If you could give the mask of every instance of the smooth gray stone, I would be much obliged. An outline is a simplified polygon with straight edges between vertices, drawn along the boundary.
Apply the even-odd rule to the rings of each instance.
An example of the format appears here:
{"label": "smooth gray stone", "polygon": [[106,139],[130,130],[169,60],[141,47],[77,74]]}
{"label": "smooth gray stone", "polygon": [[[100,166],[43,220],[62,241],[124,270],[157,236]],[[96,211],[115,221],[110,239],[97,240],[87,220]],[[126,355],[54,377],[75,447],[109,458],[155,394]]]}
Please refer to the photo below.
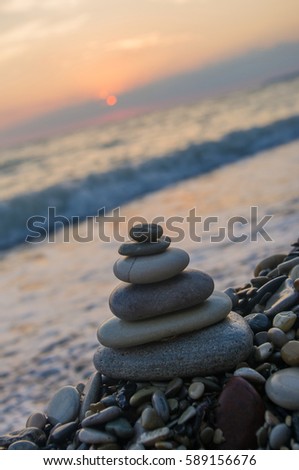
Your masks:
{"label": "smooth gray stone", "polygon": [[50,440],[56,442],[60,442],[65,440],[71,436],[77,429],[79,424],[75,421],[72,422],[69,422],[64,424],[55,426],[51,432],[50,435]]}
{"label": "smooth gray stone", "polygon": [[99,328],[97,333],[99,342],[106,347],[119,348],[131,347],[156,341],[194,331],[199,330],[223,320],[227,316],[231,309],[231,301],[229,297],[222,292],[215,291],[205,302],[194,307],[187,309],[136,322],[127,322],[114,317],[104,322]]}
{"label": "smooth gray stone", "polygon": [[171,238],[164,236],[153,242],[139,242],[129,241],[121,244],[118,250],[118,253],[123,256],[149,256],[154,254],[158,254],[164,252],[169,246],[171,242]]}
{"label": "smooth gray stone", "polygon": [[34,443],[30,441],[26,440],[20,440],[11,444],[8,448],[8,450],[39,450],[39,447]]}
{"label": "smooth gray stone", "polygon": [[96,403],[100,400],[102,393],[102,381],[101,374],[95,371],[90,377],[83,391],[83,396],[84,396],[80,411],[79,418],[81,422],[85,417],[86,412],[89,408],[91,403]]}
{"label": "smooth gray stone", "polygon": [[190,260],[187,252],[178,248],[170,248],[163,253],[157,254],[151,256],[123,257],[117,260],[114,265],[113,268],[114,275],[120,280],[126,282],[136,284],[146,284],[154,282],[159,282],[175,276],[185,269],[188,265]]}
{"label": "smooth gray stone", "polygon": [[62,424],[73,421],[78,417],[80,406],[80,396],[76,388],[72,386],[65,386],[56,392],[49,402],[46,408],[46,413],[48,417],[49,422],[54,425],[58,423]]}
{"label": "smooth gray stone", "polygon": [[256,370],[249,367],[240,367],[242,368],[238,368],[234,373],[234,376],[238,376],[242,377],[248,381],[254,383],[260,384],[264,384],[267,380],[258,372]]}
{"label": "smooth gray stone", "polygon": [[253,348],[253,335],[246,321],[238,314],[231,312],[225,320],[202,330],[186,334],[167,340],[136,347],[117,350],[105,347],[99,347],[94,356],[94,362],[96,369],[104,374],[113,378],[139,381],[148,380],[167,380],[177,377],[190,377],[215,374],[231,370],[240,362],[247,359]]}
{"label": "smooth gray stone", "polygon": [[84,428],[82,429],[81,429],[78,435],[79,440],[84,443],[91,444],[100,444],[113,443],[117,441],[116,437],[109,434],[105,432],[92,428]]}
{"label": "smooth gray stone", "polygon": [[130,238],[138,242],[154,242],[158,239],[163,235],[163,230],[162,226],[152,223],[153,224],[143,223],[141,224],[137,224],[132,227],[129,232],[129,234]]}
{"label": "smooth gray stone", "polygon": [[35,412],[30,415],[26,422],[26,427],[36,427],[40,429],[44,429],[44,428],[47,423],[47,416],[43,413],[39,412]]}
{"label": "smooth gray stone", "polygon": [[270,448],[273,449],[278,450],[282,447],[289,444],[290,439],[292,435],[292,432],[290,428],[284,423],[280,423],[273,427],[271,431],[269,436],[269,440]]}
{"label": "smooth gray stone", "polygon": [[122,410],[119,407],[115,406],[111,406],[103,410],[98,413],[91,415],[85,418],[82,422],[82,427],[89,427],[98,426],[104,424],[117,418],[122,414]]}
{"label": "smooth gray stone", "polygon": [[153,394],[152,399],[152,404],[155,411],[157,412],[158,416],[162,419],[164,423],[167,423],[169,419],[169,414],[170,414],[169,410],[169,406],[165,395],[161,390],[158,390]]}
{"label": "smooth gray stone", "polygon": [[276,404],[288,410],[299,410],[299,367],[290,367],[285,369],[279,370],[269,377],[266,383],[265,390],[268,397]]}
{"label": "smooth gray stone", "polygon": [[105,431],[111,434],[116,436],[121,439],[126,439],[131,438],[134,434],[134,430],[130,423],[127,419],[121,417],[109,422],[105,425]]}
{"label": "smooth gray stone", "polygon": [[141,424],[145,430],[153,430],[160,427],[162,427],[166,424],[164,422],[153,408],[149,406],[144,409],[141,416]]}
{"label": "smooth gray stone", "polygon": [[170,279],[162,281],[158,283],[143,284],[132,284],[122,283],[118,285],[110,295],[109,304],[112,313],[119,318],[126,321],[136,321],[191,307],[200,303],[207,299],[212,293],[214,289],[214,280],[207,274],[195,269],[186,269],[181,273]]}

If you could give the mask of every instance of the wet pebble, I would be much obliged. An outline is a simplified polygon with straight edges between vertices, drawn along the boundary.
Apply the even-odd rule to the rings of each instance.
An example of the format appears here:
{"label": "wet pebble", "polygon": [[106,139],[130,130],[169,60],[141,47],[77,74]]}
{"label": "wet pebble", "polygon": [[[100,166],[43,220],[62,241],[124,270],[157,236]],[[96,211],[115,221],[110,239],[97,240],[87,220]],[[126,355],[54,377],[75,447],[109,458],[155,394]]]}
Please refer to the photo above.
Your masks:
{"label": "wet pebble", "polygon": [[268,342],[268,332],[266,331],[261,331],[257,333],[256,333],[254,337],[254,341],[257,346],[258,346],[267,342]]}
{"label": "wet pebble", "polygon": [[238,377],[242,377],[250,382],[259,384],[263,384],[267,381],[266,380],[260,373],[253,369],[248,367],[241,367],[234,372],[234,376]]}
{"label": "wet pebble", "polygon": [[123,439],[128,439],[132,437],[134,433],[134,430],[129,421],[123,417],[119,418],[109,422],[105,425],[105,430],[107,433],[116,435],[118,438]]}
{"label": "wet pebble", "polygon": [[80,405],[80,397],[79,393],[75,387],[71,386],[65,386],[58,390],[54,395],[47,405],[46,409],[46,413],[48,417],[49,422],[54,425],[58,423],[63,424],[72,421],[76,419],[79,413]]}
{"label": "wet pebble", "polygon": [[287,332],[292,328],[296,321],[297,317],[297,316],[294,312],[290,311],[283,311],[285,312],[280,312],[274,316],[273,321],[273,327],[275,327],[281,329],[282,331]]}
{"label": "wet pebble", "polygon": [[288,342],[288,339],[285,333],[281,329],[276,327],[273,327],[268,330],[268,338],[275,348],[279,349],[283,348],[281,347]]}
{"label": "wet pebble", "polygon": [[299,410],[299,396],[298,392],[299,388],[299,367],[288,367],[290,368],[283,369],[276,372],[268,378],[265,388],[268,397],[276,404],[288,410]]}
{"label": "wet pebble", "polygon": [[167,423],[169,419],[169,407],[165,394],[160,390],[158,390],[153,393],[152,398],[152,404],[158,416],[162,419],[164,423]]}
{"label": "wet pebble", "polygon": [[189,386],[188,390],[188,394],[189,396],[192,400],[198,400],[203,395],[205,390],[205,386],[204,383],[200,382],[194,382]]}
{"label": "wet pebble", "polygon": [[256,348],[254,352],[254,358],[257,362],[261,362],[267,360],[271,355],[273,351],[273,345],[269,342],[267,342],[257,347]]}
{"label": "wet pebble", "polygon": [[281,349],[281,356],[283,360],[287,365],[292,366],[299,366],[299,341],[294,340],[287,342]]}
{"label": "wet pebble", "polygon": [[78,427],[78,423],[76,421],[72,422],[66,423],[62,425],[57,425],[51,432],[49,438],[49,440],[56,442],[62,442],[67,439],[76,431]]}
{"label": "wet pebble", "polygon": [[146,387],[139,390],[131,396],[130,401],[130,405],[133,407],[137,407],[152,398],[153,393],[158,389],[155,387]]}
{"label": "wet pebble", "polygon": [[172,414],[178,411],[179,407],[179,403],[177,399],[173,398],[169,398],[168,401],[169,408],[170,414]]}
{"label": "wet pebble", "polygon": [[168,398],[174,397],[178,394],[181,389],[183,385],[183,381],[182,378],[176,377],[169,382],[166,388],[165,393],[166,397],[170,397]]}
{"label": "wet pebble", "polygon": [[39,447],[34,443],[30,441],[26,440],[20,440],[11,444],[8,448],[8,450],[39,450]]}
{"label": "wet pebble", "polygon": [[152,430],[161,427],[163,427],[165,423],[157,413],[152,407],[148,406],[143,411],[141,417],[141,424],[145,430]]}
{"label": "wet pebble", "polygon": [[193,418],[196,414],[196,408],[193,406],[189,406],[181,415],[179,419],[178,420],[178,425],[186,423],[188,421]]}
{"label": "wet pebble", "polygon": [[214,434],[214,430],[212,427],[206,426],[200,433],[200,439],[205,447],[211,444],[213,440]]}
{"label": "wet pebble", "polygon": [[244,318],[248,323],[253,332],[253,333],[257,333],[261,331],[267,331],[270,325],[270,321],[266,314],[260,313],[254,313],[246,316]]}
{"label": "wet pebble", "polygon": [[81,429],[78,436],[80,441],[83,443],[92,444],[106,444],[116,442],[116,437],[109,434],[105,432],[92,428],[86,428],[88,427]]}
{"label": "wet pebble", "polygon": [[98,413],[91,415],[85,418],[82,422],[82,427],[91,427],[101,425],[113,420],[117,418],[122,414],[122,410],[118,407],[116,406],[112,406],[103,410]]}
{"label": "wet pebble", "polygon": [[48,422],[47,417],[44,413],[39,412],[35,412],[30,415],[26,422],[26,427],[35,427],[40,429],[44,429],[44,428],[47,423]]}
{"label": "wet pebble", "polygon": [[270,447],[275,450],[279,450],[282,446],[288,445],[291,437],[291,430],[286,424],[282,423],[280,423],[273,427],[270,433],[269,440]]}

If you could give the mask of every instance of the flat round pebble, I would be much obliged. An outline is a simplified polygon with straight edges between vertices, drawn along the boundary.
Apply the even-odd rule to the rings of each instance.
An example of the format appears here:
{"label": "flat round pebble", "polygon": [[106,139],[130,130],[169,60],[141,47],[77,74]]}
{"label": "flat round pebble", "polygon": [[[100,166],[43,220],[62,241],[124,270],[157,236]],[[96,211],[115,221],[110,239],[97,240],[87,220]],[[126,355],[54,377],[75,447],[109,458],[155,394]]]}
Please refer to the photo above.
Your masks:
{"label": "flat round pebble", "polygon": [[221,292],[215,291],[205,302],[194,307],[176,312],[166,314],[136,322],[127,322],[113,317],[102,324],[99,328],[97,333],[99,342],[106,347],[117,349],[122,348],[130,348],[134,346],[143,345],[147,343],[156,342],[162,339],[202,329],[213,324],[217,323],[226,318],[231,309],[231,300],[227,295]]}
{"label": "flat round pebble", "polygon": [[266,314],[260,313],[254,313],[246,316],[244,318],[248,323],[253,332],[256,333],[268,330],[268,329],[270,325],[270,321]]}
{"label": "flat round pebble", "polygon": [[194,382],[189,386],[188,390],[188,394],[190,398],[194,400],[198,400],[204,394],[205,388],[204,384],[201,382]]}
{"label": "flat round pebble", "polygon": [[158,239],[163,235],[163,229],[160,225],[156,224],[150,224],[145,223],[141,224],[137,224],[132,227],[129,232],[129,234],[130,238],[138,242],[154,242]]}
{"label": "flat round pebble", "polygon": [[109,299],[109,307],[113,314],[119,318],[126,321],[133,321],[140,320],[191,307],[201,303],[207,299],[212,293],[214,289],[214,283],[212,278],[207,274],[201,271],[194,269],[187,269],[171,279],[148,284],[135,284],[121,283],[112,292]]}
{"label": "flat round pebble", "polygon": [[238,376],[242,377],[250,382],[254,383],[263,384],[267,381],[266,380],[260,373],[253,369],[248,367],[242,367],[238,369],[234,372],[234,376]]}
{"label": "flat round pebble", "polygon": [[255,344],[258,346],[267,342],[268,342],[269,338],[268,337],[268,332],[266,331],[259,331],[259,332],[255,334],[254,338],[255,340]]}
{"label": "flat round pebble", "polygon": [[123,257],[116,261],[113,267],[114,274],[119,280],[130,283],[137,284],[144,284],[158,282],[174,277],[182,271],[188,266],[190,260],[187,252],[178,248],[170,248],[163,253],[153,255],[149,258],[148,256],[130,257]]}
{"label": "flat round pebble", "polygon": [[169,246],[171,242],[170,238],[166,236],[167,237],[160,237],[157,241],[153,242],[145,242],[141,243],[137,242],[127,242],[122,244],[119,248],[118,253],[123,256],[129,256],[133,257],[138,256],[149,256],[161,253],[165,251]]}
{"label": "flat round pebble", "polygon": [[283,369],[276,372],[268,378],[265,388],[268,397],[276,404],[288,410],[299,410],[299,367],[290,367],[289,368]]}
{"label": "flat round pebble", "polygon": [[268,330],[268,338],[275,348],[281,349],[283,345],[287,343],[288,341],[288,339],[286,335],[281,329],[276,327],[273,327]]}
{"label": "flat round pebble", "polygon": [[119,417],[119,418],[109,422],[105,425],[105,431],[116,436],[121,439],[128,439],[132,437],[134,433],[134,430],[129,421],[123,417]]}
{"label": "flat round pebble", "polygon": [[170,381],[167,386],[165,391],[165,395],[168,397],[175,397],[181,389],[183,385],[183,379],[179,377],[176,377]]}
{"label": "flat round pebble", "polygon": [[166,424],[169,419],[169,407],[165,394],[160,390],[156,390],[152,396],[152,404],[157,414],[163,421]]}
{"label": "flat round pebble", "polygon": [[30,441],[26,440],[20,440],[11,444],[8,448],[8,450],[39,450],[39,447],[34,443]]}
{"label": "flat round pebble", "polygon": [[273,323],[272,326],[280,329],[285,332],[287,332],[291,329],[295,322],[297,318],[297,316],[294,312],[290,311],[283,311],[285,312],[281,312],[277,313],[273,319]]}
{"label": "flat round pebble", "polygon": [[78,427],[78,423],[75,421],[71,422],[69,422],[61,425],[57,425],[57,427],[54,427],[53,430],[50,435],[51,441],[59,442],[63,441],[68,438],[76,431]]}
{"label": "flat round pebble", "polygon": [[270,342],[266,342],[257,347],[254,354],[254,357],[257,362],[259,362],[267,360],[271,355],[273,351],[273,346]]}
{"label": "flat round pebble", "polygon": [[44,428],[47,423],[47,417],[44,413],[38,412],[34,412],[36,413],[32,413],[27,420],[26,425],[26,427],[35,427],[40,429],[44,429]]}
{"label": "flat round pebble", "polygon": [[80,430],[78,437],[81,442],[89,444],[106,444],[116,442],[116,437],[104,432],[97,429],[91,428],[84,428]]}
{"label": "flat round pebble", "polygon": [[196,415],[196,411],[195,407],[191,405],[183,412],[178,420],[178,425],[183,424],[190,420],[191,419]]}
{"label": "flat round pebble", "polygon": [[292,366],[299,366],[299,341],[294,340],[287,342],[281,349],[281,356],[283,360],[287,365]]}
{"label": "flat round pebble", "polygon": [[72,421],[76,419],[79,413],[80,405],[80,396],[76,388],[71,386],[65,386],[58,390],[49,402],[46,408],[46,413],[48,417],[49,422],[54,425],[58,423],[63,424]]}
{"label": "flat round pebble", "polygon": [[270,433],[269,440],[270,447],[275,450],[278,450],[289,443],[291,436],[291,430],[286,424],[282,423],[280,423],[273,427]]}
{"label": "flat round pebble", "polygon": [[89,416],[85,418],[82,422],[82,427],[91,427],[100,425],[108,422],[113,420],[117,418],[122,414],[122,410],[117,406],[111,406],[98,413]]}
{"label": "flat round pebble", "polygon": [[162,427],[166,424],[164,422],[154,409],[152,407],[148,406],[143,411],[141,417],[141,423],[142,427],[146,430],[153,430],[160,427]]}
{"label": "flat round pebble", "polygon": [[141,389],[137,391],[131,396],[130,401],[130,405],[133,407],[137,407],[139,406],[150,399],[155,391],[157,390],[157,388],[152,386],[148,386]]}

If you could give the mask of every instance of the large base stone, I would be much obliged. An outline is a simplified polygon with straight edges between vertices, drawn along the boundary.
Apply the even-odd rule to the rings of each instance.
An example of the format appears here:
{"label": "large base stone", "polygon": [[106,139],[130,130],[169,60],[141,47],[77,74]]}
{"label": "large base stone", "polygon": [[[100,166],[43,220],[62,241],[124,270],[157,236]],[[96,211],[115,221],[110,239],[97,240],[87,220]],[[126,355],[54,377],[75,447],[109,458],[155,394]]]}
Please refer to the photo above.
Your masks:
{"label": "large base stone", "polygon": [[171,339],[140,346],[115,350],[111,348],[100,346],[94,355],[94,363],[97,370],[103,374],[112,378],[138,381],[147,380],[167,380],[177,376],[188,377],[199,375],[217,374],[232,369],[240,362],[246,359],[252,350],[253,344],[253,335],[246,321],[238,314],[231,312],[225,320],[199,331],[178,336]]}

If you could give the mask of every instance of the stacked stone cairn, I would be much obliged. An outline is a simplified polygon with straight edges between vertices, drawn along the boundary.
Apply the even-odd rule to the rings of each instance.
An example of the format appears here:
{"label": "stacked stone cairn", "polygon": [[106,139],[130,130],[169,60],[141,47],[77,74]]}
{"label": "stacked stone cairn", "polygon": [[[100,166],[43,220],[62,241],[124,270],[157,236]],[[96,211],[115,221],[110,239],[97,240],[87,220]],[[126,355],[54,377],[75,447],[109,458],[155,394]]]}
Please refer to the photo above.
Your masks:
{"label": "stacked stone cairn", "polygon": [[133,240],[120,246],[119,252],[122,257],[114,266],[114,273],[123,282],[111,293],[110,306],[114,317],[100,326],[98,333],[101,344],[94,356],[95,371],[86,384],[68,385],[58,390],[50,400],[44,412],[34,412],[28,418],[25,428],[0,436],[0,449],[18,450],[53,449],[143,450],[150,449],[226,449],[231,450],[254,449],[299,449],[299,239],[293,244],[291,252],[274,254],[256,264],[253,277],[244,285],[228,288],[222,293],[213,291],[214,285],[210,276],[194,269],[186,269],[189,262],[188,253],[177,248],[169,248],[170,240],[163,236],[161,227],[152,224],[132,228],[130,235]]}
{"label": "stacked stone cairn", "polygon": [[103,374],[112,378],[138,381],[151,380],[165,380],[174,378],[219,373],[231,369],[248,356],[252,348],[252,335],[247,323],[241,316],[231,311],[232,305],[230,297],[222,292],[215,291],[213,279],[207,274],[196,269],[188,269],[189,259],[188,253],[180,248],[170,247],[171,240],[163,235],[162,226],[154,224],[140,224],[132,227],[128,235],[133,240],[120,245],[119,252],[121,256],[114,265],[114,274],[121,282],[111,294],[109,302],[113,317],[102,324],[98,330],[98,338],[101,345],[95,355],[94,362],[97,370]]}

